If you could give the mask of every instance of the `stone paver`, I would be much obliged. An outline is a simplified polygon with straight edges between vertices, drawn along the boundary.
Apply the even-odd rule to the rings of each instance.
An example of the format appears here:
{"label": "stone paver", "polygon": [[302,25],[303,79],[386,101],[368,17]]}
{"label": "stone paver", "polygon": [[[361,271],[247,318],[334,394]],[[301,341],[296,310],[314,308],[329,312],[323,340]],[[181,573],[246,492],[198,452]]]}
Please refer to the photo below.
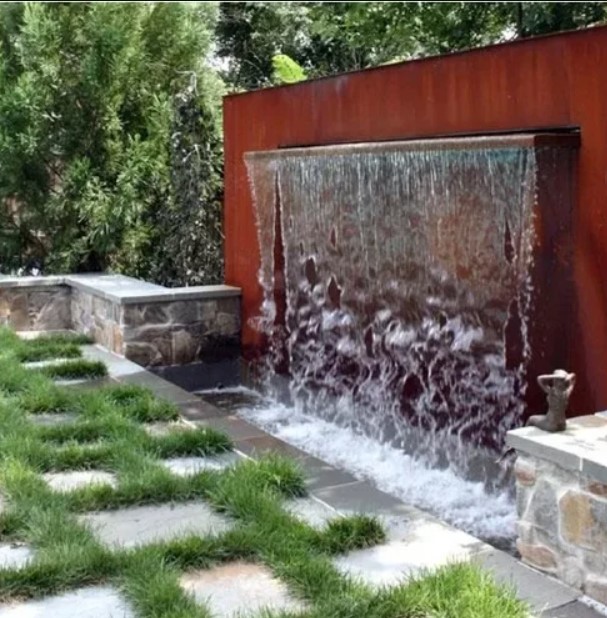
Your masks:
{"label": "stone paver", "polygon": [[215,513],[203,502],[189,502],[174,505],[168,504],[138,507],[113,511],[94,512],[80,516],[80,521],[89,524],[100,541],[111,547],[128,547],[185,536],[191,534],[205,536],[226,531],[232,526],[229,520]]}
{"label": "stone paver", "polygon": [[274,577],[269,570],[262,566],[240,562],[236,562],[208,570],[187,573],[181,579],[181,584],[184,589],[194,595],[195,599],[209,608],[215,618],[232,618],[255,615],[263,609],[270,609],[274,611],[289,611],[296,612],[304,609],[303,604],[290,596],[284,584]]}
{"label": "stone paver", "polygon": [[144,429],[150,436],[157,437],[163,437],[175,432],[191,431],[197,428],[194,425],[180,421],[173,422],[153,422],[142,425]]}
{"label": "stone paver", "polygon": [[29,546],[17,544],[1,543],[0,546],[0,568],[18,568],[23,566],[29,562],[33,558],[34,554],[33,550]]}
{"label": "stone paver", "polygon": [[582,603],[578,601],[574,601],[565,605],[536,614],[538,618],[603,618],[606,614],[602,614]]}
{"label": "stone paver", "polygon": [[75,359],[71,358],[57,357],[59,358],[48,359],[39,361],[34,361],[26,362],[22,363],[22,367],[30,369],[35,369],[50,366],[55,366],[64,364]]}
{"label": "stone paver", "polygon": [[47,330],[34,330],[30,331],[16,331],[16,334],[22,339],[27,340],[31,340],[36,339],[42,336],[55,335],[62,334],[74,334],[74,331],[68,330],[55,330],[51,331]]}
{"label": "stone paver", "polygon": [[284,504],[285,510],[314,528],[321,529],[330,521],[340,517],[338,512],[312,497],[308,498],[302,498],[288,501]]}
{"label": "stone paver", "polygon": [[45,426],[50,426],[69,423],[73,422],[77,419],[77,415],[72,413],[42,413],[38,414],[34,414],[28,415],[28,420],[35,424]]}
{"label": "stone paver", "polygon": [[412,522],[401,540],[394,540],[382,545],[353,552],[335,559],[336,567],[343,572],[360,578],[369,584],[378,586],[398,584],[408,577],[413,576],[423,570],[437,568],[454,561],[467,560],[478,551],[479,543],[474,537],[433,521],[416,520]]}
{"label": "stone paver", "polygon": [[198,422],[202,426],[208,426],[224,432],[235,442],[249,438],[261,437],[267,435],[264,431],[253,425],[241,419],[234,416],[228,417],[220,417],[212,418]]}
{"label": "stone paver", "polygon": [[363,481],[358,481],[353,483],[319,489],[313,492],[315,496],[339,511],[347,514],[356,513],[396,515],[408,518],[417,518],[421,512],[417,509],[406,505],[396,498],[379,490],[370,483]]}
{"label": "stone paver", "polygon": [[5,605],[0,605],[0,618],[135,618],[135,614],[120,595],[114,588],[103,586],[97,586],[80,589],[56,596],[30,601]]}
{"label": "stone paver", "polygon": [[184,477],[193,475],[204,470],[222,470],[235,464],[241,458],[234,453],[227,453],[213,457],[180,457],[163,460],[161,463],[165,467],[173,474]]}
{"label": "stone paver", "polygon": [[94,470],[84,470],[82,471],[75,471],[56,473],[47,473],[43,475],[43,478],[52,489],[59,492],[68,492],[91,485],[109,485],[113,487],[117,487],[117,481],[115,475],[104,471]]}
{"label": "stone paver", "polygon": [[506,553],[493,549],[482,552],[472,558],[472,562],[491,572],[497,581],[516,588],[519,598],[529,603],[533,610],[539,612],[553,609],[572,602],[580,596],[579,592],[553,578],[548,577],[530,568]]}
{"label": "stone paver", "polygon": [[216,407],[202,400],[196,400],[198,401],[185,402],[178,405],[182,416],[189,420],[198,421],[221,416],[229,416],[231,412]]}

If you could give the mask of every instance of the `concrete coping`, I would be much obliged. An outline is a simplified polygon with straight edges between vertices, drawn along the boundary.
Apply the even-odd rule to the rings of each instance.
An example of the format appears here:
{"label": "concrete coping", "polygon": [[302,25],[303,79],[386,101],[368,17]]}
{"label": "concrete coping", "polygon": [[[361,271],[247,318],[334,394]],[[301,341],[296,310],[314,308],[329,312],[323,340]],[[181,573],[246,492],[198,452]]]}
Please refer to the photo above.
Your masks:
{"label": "concrete coping", "polygon": [[119,304],[131,304],[147,302],[166,302],[183,300],[210,299],[240,296],[241,292],[240,288],[224,285],[192,286],[188,287],[168,288],[123,275],[111,274],[84,274],[80,275],[64,275],[33,277],[0,276],[0,289],[19,288],[36,288],[61,285],[77,289]]}
{"label": "concrete coping", "polygon": [[530,455],[537,458],[547,460],[563,468],[577,472],[603,483],[607,483],[607,418],[602,414],[596,414],[568,419],[567,428],[564,432],[550,433],[541,430],[535,427],[526,427],[513,430],[507,433],[507,444],[521,453]]}

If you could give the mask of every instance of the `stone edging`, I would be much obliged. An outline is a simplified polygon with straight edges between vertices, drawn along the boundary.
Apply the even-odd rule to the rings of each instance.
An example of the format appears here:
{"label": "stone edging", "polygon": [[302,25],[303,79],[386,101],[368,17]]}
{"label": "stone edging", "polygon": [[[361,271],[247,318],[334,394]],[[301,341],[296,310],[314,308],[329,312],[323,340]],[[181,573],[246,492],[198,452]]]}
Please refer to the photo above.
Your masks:
{"label": "stone edging", "polygon": [[84,274],[82,275],[63,275],[39,277],[24,277],[0,276],[0,289],[19,288],[34,288],[63,285],[84,291],[101,298],[120,304],[131,304],[154,301],[160,301],[167,302],[177,300],[209,299],[241,296],[241,288],[225,285],[193,286],[187,287],[168,288],[122,275]]}

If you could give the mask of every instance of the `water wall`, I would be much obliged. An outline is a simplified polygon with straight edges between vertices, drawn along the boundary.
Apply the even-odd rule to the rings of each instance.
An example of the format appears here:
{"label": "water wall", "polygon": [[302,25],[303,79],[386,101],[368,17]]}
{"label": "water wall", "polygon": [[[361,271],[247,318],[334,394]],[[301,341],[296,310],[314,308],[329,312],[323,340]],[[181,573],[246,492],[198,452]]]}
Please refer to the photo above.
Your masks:
{"label": "water wall", "polygon": [[[534,301],[533,278],[537,238],[535,222],[539,186],[538,161],[543,162],[547,152],[555,162],[570,156],[559,142],[538,147],[534,136],[508,136],[365,144],[249,153],[246,157],[257,218],[261,258],[260,281],[264,294],[261,314],[253,322],[266,337],[266,372],[288,375],[292,398],[317,413],[384,441],[396,442],[408,448],[444,436],[454,445],[477,445],[496,450],[502,447],[506,430],[522,424],[532,342],[529,333]],[[449,450],[444,440],[441,448],[423,449],[444,457]],[[542,178],[555,171],[542,169]]]}
{"label": "water wall", "polygon": [[243,289],[243,346],[247,359],[255,359],[264,345],[256,323],[263,314],[264,291],[258,280],[261,256],[245,153],[343,144],[442,138],[449,136],[563,132],[579,133],[581,142],[570,163],[578,169],[573,175],[547,152],[536,149],[538,199],[534,213],[536,243],[530,272],[534,300],[527,317],[530,351],[525,414],[541,411],[545,401],[535,382],[535,375],[562,366],[578,375],[570,414],[582,414],[607,408],[607,292],[603,283],[607,265],[607,143],[606,84],[601,69],[607,61],[607,28],[592,29],[515,42],[467,52],[389,65],[339,76],[226,97],[224,104],[225,153],[226,157],[224,228],[227,282]]}

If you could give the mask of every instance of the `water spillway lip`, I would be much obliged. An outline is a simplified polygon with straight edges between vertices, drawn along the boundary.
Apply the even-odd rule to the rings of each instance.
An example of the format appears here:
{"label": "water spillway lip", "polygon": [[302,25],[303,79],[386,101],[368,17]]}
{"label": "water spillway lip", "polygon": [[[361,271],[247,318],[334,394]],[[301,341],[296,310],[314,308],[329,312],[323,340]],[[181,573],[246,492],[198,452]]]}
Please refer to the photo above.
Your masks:
{"label": "water spillway lip", "polygon": [[272,150],[245,152],[244,157],[248,160],[254,160],[270,158],[341,155],[376,152],[381,153],[386,153],[398,151],[440,151],[459,150],[527,148],[531,149],[544,147],[555,148],[578,148],[580,144],[580,135],[575,133],[518,133],[514,134],[463,137],[418,139],[414,140],[379,142],[366,142],[276,149]]}

